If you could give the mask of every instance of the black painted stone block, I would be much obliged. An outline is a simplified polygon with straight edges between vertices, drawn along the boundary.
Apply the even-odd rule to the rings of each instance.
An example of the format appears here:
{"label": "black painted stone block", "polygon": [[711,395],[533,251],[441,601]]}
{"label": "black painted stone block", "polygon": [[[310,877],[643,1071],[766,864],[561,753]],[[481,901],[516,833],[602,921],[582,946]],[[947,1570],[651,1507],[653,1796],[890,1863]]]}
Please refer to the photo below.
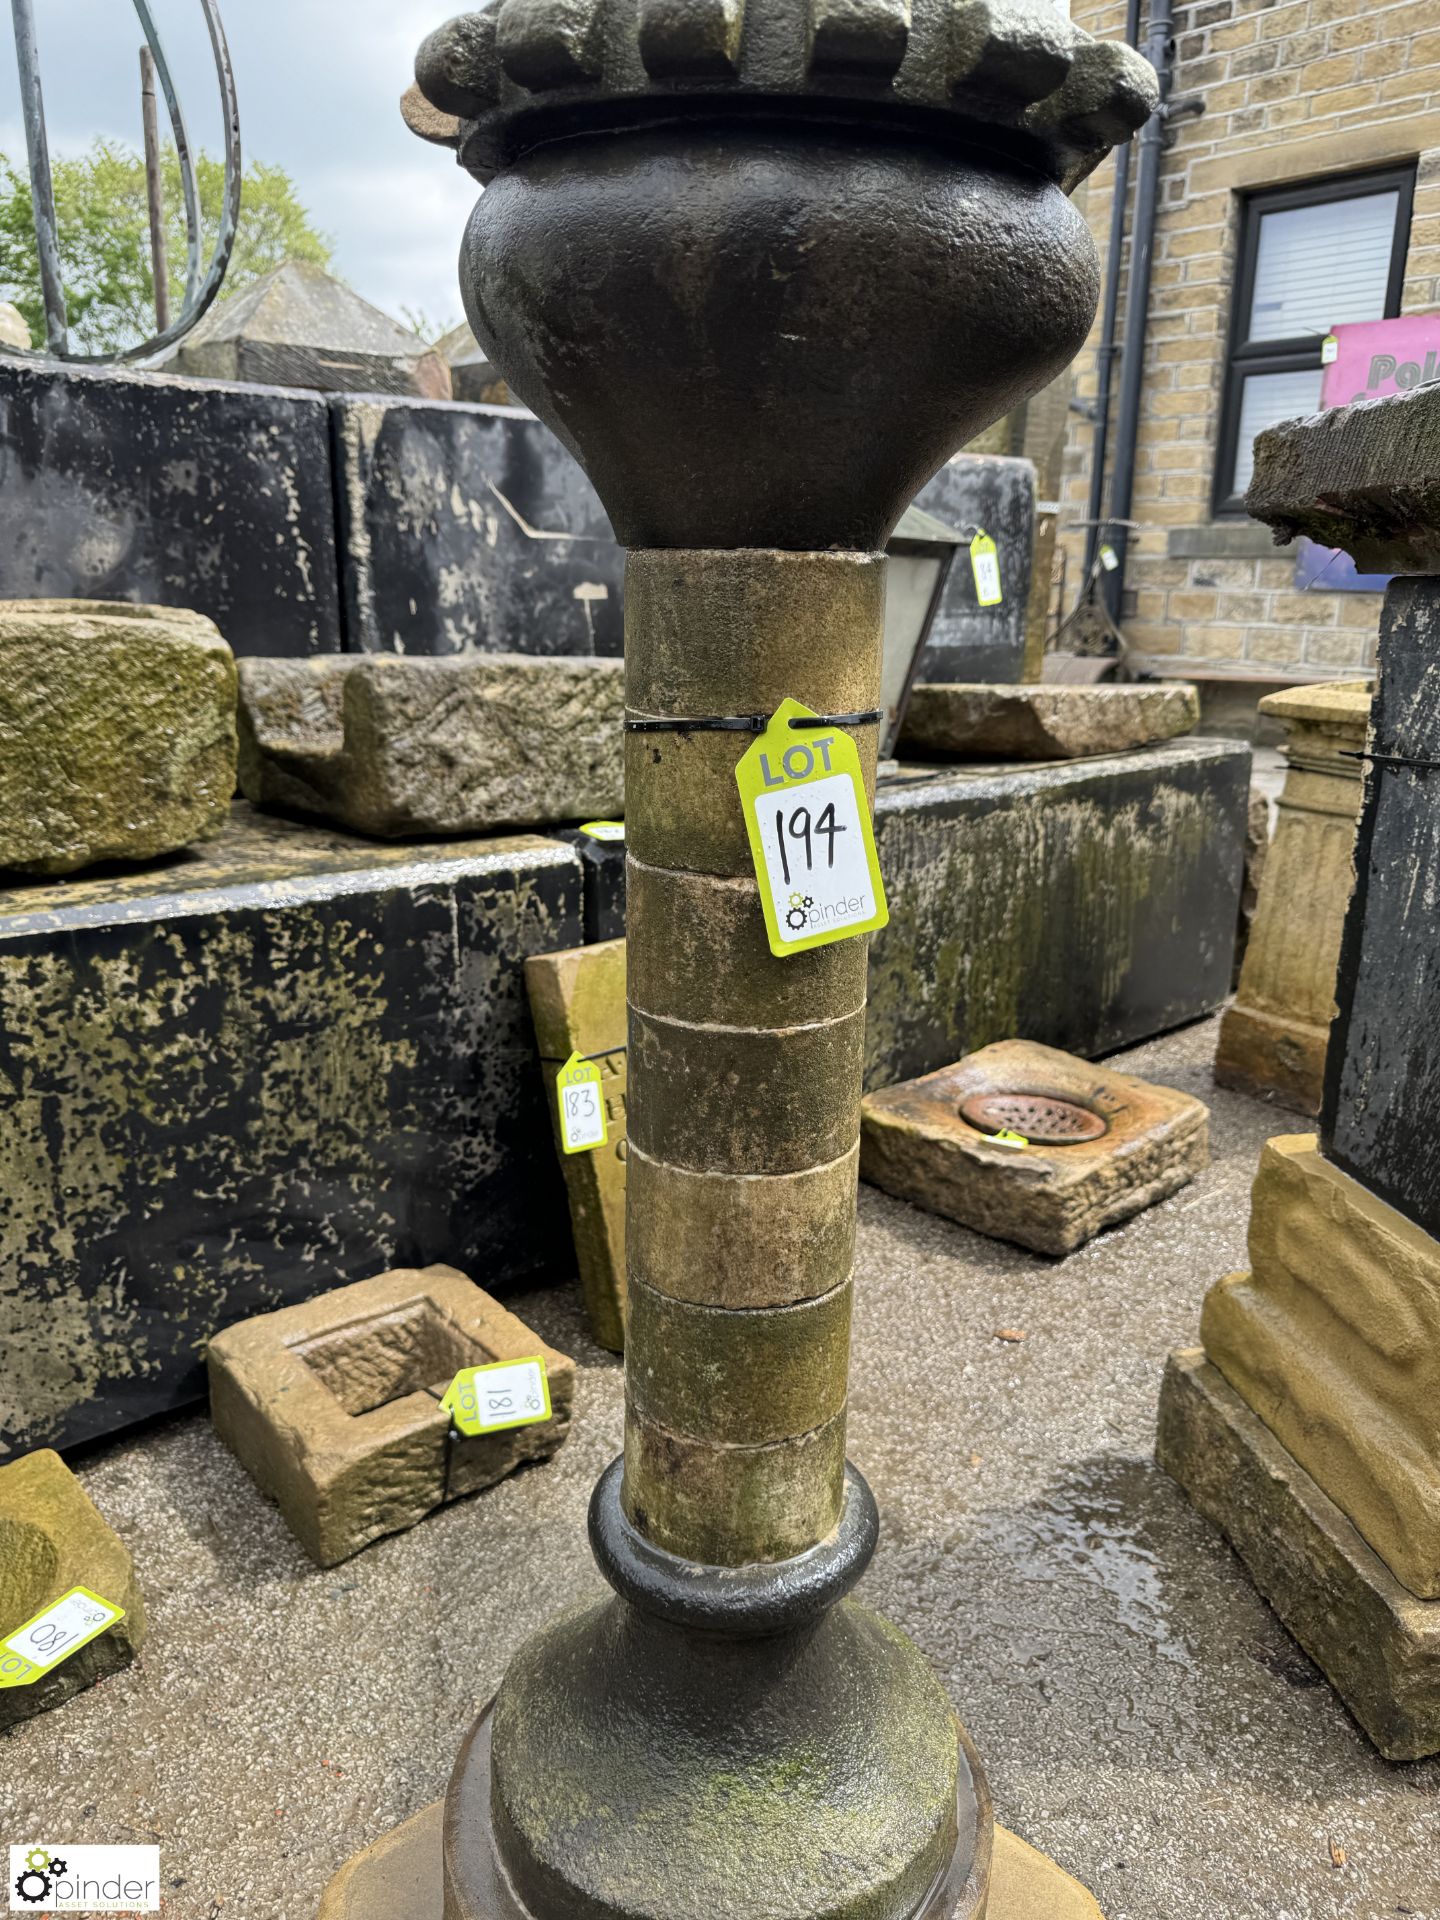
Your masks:
{"label": "black painted stone block", "polygon": [[469,649],[491,652],[617,656],[622,652],[624,559],[597,496],[578,464],[549,430],[523,410],[352,395],[331,402],[342,543],[347,646],[352,650],[444,654]]}
{"label": "black painted stone block", "polygon": [[536,836],[385,847],[238,809],[223,839],[153,869],[3,891],[0,906],[0,1452],[103,1435],[204,1394],[203,1342],[226,1324],[397,1265],[451,1262],[488,1289],[541,1267],[573,1271],[565,1207],[523,981],[524,957],[581,941],[581,865],[570,848]]}
{"label": "black painted stone block", "polygon": [[872,938],[866,1084],[874,1088],[932,1071],[996,1040],[1019,1037],[1094,1058],[1213,1011],[1227,995],[1244,857],[1250,752],[1236,743],[1187,739],[1132,753],[1048,766],[960,769],[898,778],[881,787],[876,806],[877,845],[890,908],[890,925]]}
{"label": "black painted stone block", "polygon": [[1024,651],[1027,603],[1033,559],[1035,519],[1035,467],[1026,459],[961,454],[952,459],[921,491],[914,504],[954,529],[983,528],[996,541],[1003,596],[999,605],[983,608],[978,605],[968,549],[958,551],[920,665],[918,679],[934,683],[990,681],[1012,683],[1020,679]]}
{"label": "black painted stone block", "polygon": [[625,933],[626,897],[626,855],[624,842],[600,841],[576,828],[556,830],[555,837],[573,846],[580,858],[584,873],[584,909],[585,943],[590,944],[623,937]]}
{"label": "black painted stone block", "polygon": [[1337,1017],[1331,1028],[1321,1126],[1326,1156],[1430,1233],[1440,1237],[1440,938],[1437,933],[1440,869],[1440,704],[1435,665],[1440,655],[1440,577],[1397,578],[1387,590],[1380,627],[1377,691],[1372,709],[1371,751],[1382,759],[1367,761],[1364,800],[1356,844],[1356,884],[1349,903],[1336,985]]}
{"label": "black painted stone block", "polygon": [[340,623],[330,446],[325,401],[318,395],[121,372],[41,367],[0,360],[0,598],[77,597],[191,607],[211,617],[238,654],[302,655],[340,647]]}

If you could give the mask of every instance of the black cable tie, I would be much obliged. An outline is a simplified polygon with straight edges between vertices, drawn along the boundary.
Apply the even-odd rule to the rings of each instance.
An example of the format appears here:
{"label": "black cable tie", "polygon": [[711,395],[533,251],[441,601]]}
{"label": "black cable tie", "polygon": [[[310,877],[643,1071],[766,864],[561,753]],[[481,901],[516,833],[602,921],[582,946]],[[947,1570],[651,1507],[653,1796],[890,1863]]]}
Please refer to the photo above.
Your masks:
{"label": "black cable tie", "polygon": [[[624,723],[625,731],[639,733],[669,731],[677,732],[708,731],[764,734],[774,716],[763,714],[744,715],[633,719],[627,717]],[[883,709],[878,709],[827,715],[792,717],[787,724],[791,730],[813,730],[831,726],[839,727],[878,724],[883,717]]]}
{"label": "black cable tie", "polygon": [[1416,758],[1396,754],[1376,753],[1358,750],[1339,750],[1339,757],[1351,758],[1380,766],[1424,771],[1440,769],[1440,759]]}

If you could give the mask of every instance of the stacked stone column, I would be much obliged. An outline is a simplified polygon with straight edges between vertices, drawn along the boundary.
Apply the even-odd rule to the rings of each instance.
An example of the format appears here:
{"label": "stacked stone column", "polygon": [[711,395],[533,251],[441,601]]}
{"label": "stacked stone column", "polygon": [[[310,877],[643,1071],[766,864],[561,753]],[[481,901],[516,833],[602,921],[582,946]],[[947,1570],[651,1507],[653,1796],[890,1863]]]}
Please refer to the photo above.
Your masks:
{"label": "stacked stone column", "polygon": [[[792,1557],[833,1531],[841,1505],[868,938],[856,937],[780,960],[770,953],[734,772],[753,737],[737,731],[631,731],[626,749],[631,1112],[627,1207],[629,1288],[625,1512],[651,1542],[703,1564],[734,1565]],[[695,718],[771,711],[790,695],[822,713],[865,711],[878,705],[885,567],[881,556],[757,551],[634,553],[627,573],[627,705],[631,718]],[[876,728],[853,729],[873,792]]]}

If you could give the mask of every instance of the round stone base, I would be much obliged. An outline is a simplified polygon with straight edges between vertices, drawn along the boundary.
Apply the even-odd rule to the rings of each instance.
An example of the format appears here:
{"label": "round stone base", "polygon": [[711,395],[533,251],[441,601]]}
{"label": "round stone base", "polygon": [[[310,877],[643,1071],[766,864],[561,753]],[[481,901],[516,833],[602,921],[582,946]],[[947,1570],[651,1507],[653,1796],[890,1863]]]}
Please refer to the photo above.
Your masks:
{"label": "round stone base", "polygon": [[564,1613],[523,1647],[458,1759],[447,1801],[444,1854],[445,1920],[744,1920],[758,1912],[787,1920],[980,1920],[988,1891],[993,1821],[983,1775],[927,1662],[892,1624],[847,1600],[795,1632],[742,1641],[661,1620],[616,1597]]}
{"label": "round stone base", "polygon": [[[444,1920],[442,1841],[445,1803],[438,1800],[355,1855],[333,1877],[322,1900],[318,1920]],[[983,1920],[1104,1920],[1101,1911],[1088,1891],[1050,1860],[999,1825],[995,1829],[989,1902]],[[496,1908],[497,1917],[508,1910]]]}

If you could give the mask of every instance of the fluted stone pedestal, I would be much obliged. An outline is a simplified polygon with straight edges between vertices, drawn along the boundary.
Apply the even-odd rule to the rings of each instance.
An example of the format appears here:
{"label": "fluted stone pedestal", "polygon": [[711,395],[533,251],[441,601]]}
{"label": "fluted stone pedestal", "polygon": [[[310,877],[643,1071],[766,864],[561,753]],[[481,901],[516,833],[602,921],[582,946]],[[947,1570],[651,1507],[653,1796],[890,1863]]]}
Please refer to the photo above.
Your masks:
{"label": "fluted stone pedestal", "polygon": [[1215,1081],[1311,1116],[1319,1111],[1344,916],[1353,881],[1355,827],[1361,801],[1362,760],[1372,691],[1368,681],[1349,681],[1287,690],[1262,699],[1259,710],[1285,724],[1287,773],[1235,1001],[1223,1017],[1215,1067]]}

